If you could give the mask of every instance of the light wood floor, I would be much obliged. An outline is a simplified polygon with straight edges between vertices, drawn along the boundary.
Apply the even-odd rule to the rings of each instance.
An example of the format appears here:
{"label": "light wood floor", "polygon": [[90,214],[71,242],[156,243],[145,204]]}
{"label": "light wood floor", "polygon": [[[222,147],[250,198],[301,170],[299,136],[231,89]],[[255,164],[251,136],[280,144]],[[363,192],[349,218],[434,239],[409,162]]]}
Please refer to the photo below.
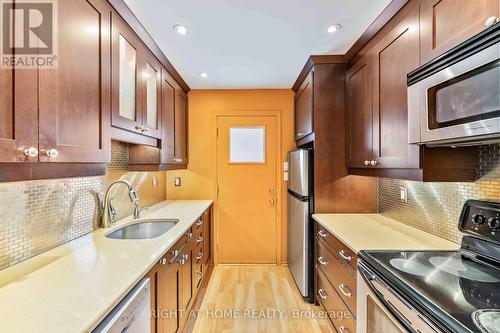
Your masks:
{"label": "light wood floor", "polygon": [[198,333],[212,332],[217,333],[254,333],[295,332],[299,333],[332,332],[327,322],[328,319],[309,319],[313,311],[321,311],[320,308],[303,301],[294,283],[287,267],[277,266],[216,266],[208,285],[194,328],[193,332]]}

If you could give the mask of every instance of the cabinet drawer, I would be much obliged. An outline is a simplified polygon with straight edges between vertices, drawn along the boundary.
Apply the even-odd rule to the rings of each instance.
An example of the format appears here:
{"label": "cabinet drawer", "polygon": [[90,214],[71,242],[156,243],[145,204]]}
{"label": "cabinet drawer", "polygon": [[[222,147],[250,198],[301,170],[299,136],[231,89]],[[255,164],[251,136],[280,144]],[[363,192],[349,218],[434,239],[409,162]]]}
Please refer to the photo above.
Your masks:
{"label": "cabinet drawer", "polygon": [[324,243],[335,255],[339,260],[347,264],[354,270],[353,275],[357,268],[357,255],[339,240],[328,231],[316,222],[316,237]]}
{"label": "cabinet drawer", "polygon": [[346,333],[356,333],[356,322],[352,312],[346,307],[329,282],[325,275],[318,269],[316,269],[317,279],[317,283],[316,298],[328,313],[329,317],[337,332]]}
{"label": "cabinet drawer", "polygon": [[325,274],[327,278],[332,284],[335,290],[344,302],[353,313],[356,313],[356,278],[346,266],[342,263],[319,241],[317,241],[317,251],[315,259],[317,267],[321,269]]}

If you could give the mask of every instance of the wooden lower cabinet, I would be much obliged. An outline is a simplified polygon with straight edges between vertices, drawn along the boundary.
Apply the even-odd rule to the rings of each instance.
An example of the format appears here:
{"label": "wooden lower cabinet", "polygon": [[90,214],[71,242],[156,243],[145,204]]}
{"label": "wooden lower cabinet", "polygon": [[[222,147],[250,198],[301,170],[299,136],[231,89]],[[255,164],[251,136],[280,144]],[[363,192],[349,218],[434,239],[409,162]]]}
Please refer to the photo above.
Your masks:
{"label": "wooden lower cabinet", "polygon": [[[205,243],[211,240],[203,238],[201,242],[196,242],[196,238],[203,235],[205,222],[210,230],[210,208],[200,218],[164,255],[145,277],[150,277],[151,289],[151,333],[175,333],[188,331],[191,312],[198,302],[195,300],[202,294],[198,292],[204,282],[208,281],[211,262],[198,258],[200,253],[205,247]],[[208,243],[208,248],[212,247]]]}
{"label": "wooden lower cabinet", "polygon": [[337,332],[356,333],[356,299],[357,295],[356,270],[357,255],[350,250],[342,242],[316,222],[315,227],[315,296],[317,301],[324,309],[328,314],[330,320]]}

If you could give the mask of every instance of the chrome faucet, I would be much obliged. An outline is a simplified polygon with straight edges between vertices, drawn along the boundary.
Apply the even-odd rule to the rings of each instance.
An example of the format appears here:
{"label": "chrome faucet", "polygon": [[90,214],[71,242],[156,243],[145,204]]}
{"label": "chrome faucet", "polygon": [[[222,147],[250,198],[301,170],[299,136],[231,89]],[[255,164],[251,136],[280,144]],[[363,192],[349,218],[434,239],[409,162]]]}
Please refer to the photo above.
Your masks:
{"label": "chrome faucet", "polygon": [[142,211],[149,210],[149,207],[139,208],[139,203],[137,202],[135,202],[134,215],[134,219],[138,219],[140,218],[140,214]]}
{"label": "chrome faucet", "polygon": [[106,192],[104,198],[104,202],[102,222],[102,227],[106,228],[110,227],[116,217],[117,213],[112,204],[113,198],[110,198],[110,191],[115,185],[119,184],[123,184],[127,186],[130,200],[135,204],[137,209],[139,200],[137,192],[133,188],[131,184],[128,181],[120,179],[111,183]]}

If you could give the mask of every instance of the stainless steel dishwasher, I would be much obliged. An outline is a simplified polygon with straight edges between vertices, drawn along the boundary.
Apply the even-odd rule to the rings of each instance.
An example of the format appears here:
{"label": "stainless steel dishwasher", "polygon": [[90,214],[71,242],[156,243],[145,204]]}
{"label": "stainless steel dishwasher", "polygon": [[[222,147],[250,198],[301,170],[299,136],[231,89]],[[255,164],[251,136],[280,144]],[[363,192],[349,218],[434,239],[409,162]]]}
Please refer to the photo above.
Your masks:
{"label": "stainless steel dishwasher", "polygon": [[97,327],[92,333],[145,333],[150,332],[150,282],[149,278],[145,278],[138,283],[120,302]]}

